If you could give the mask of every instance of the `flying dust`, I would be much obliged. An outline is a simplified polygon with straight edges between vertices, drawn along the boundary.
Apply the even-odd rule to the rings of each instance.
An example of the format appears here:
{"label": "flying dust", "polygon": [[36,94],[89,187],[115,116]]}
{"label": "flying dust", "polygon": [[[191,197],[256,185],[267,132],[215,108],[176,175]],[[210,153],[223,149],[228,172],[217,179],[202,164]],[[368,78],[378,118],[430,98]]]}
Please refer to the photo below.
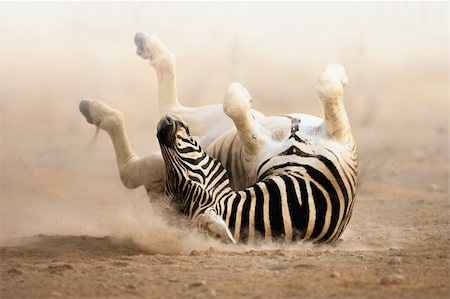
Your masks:
{"label": "flying dust", "polygon": [[[5,298],[130,298],[241,298],[449,298],[448,102],[448,3],[444,2],[167,2],[47,2],[2,2],[0,8],[0,297]],[[121,184],[110,139],[102,130],[93,141],[96,128],[87,123],[78,110],[79,100],[99,99],[124,113],[131,146],[141,157],[157,150],[156,127],[158,121],[156,77],[150,65],[135,54],[134,33],[144,31],[158,36],[174,53],[177,63],[177,81],[180,103],[191,106],[220,103],[229,82],[238,81],[250,91],[254,108],[269,116],[297,112],[322,116],[322,106],[315,93],[316,79],[325,65],[338,62],[346,67],[349,83],[344,92],[344,101],[358,148],[359,187],[351,221],[340,242],[333,245],[318,246],[308,243],[260,245],[256,246],[223,244],[191,230],[188,223],[161,207],[159,198],[147,198],[144,188],[128,190]]]}

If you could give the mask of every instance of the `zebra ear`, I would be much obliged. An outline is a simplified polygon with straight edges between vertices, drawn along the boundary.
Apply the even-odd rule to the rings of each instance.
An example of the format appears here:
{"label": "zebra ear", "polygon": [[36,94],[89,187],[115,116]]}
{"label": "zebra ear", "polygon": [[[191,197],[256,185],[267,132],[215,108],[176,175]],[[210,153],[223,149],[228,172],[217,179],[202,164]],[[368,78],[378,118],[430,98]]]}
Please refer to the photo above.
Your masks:
{"label": "zebra ear", "polygon": [[222,218],[215,213],[212,209],[207,209],[204,213],[199,216],[197,224],[199,228],[203,229],[222,240],[228,240],[234,243],[236,243],[235,239],[234,239],[232,234],[228,227]]}

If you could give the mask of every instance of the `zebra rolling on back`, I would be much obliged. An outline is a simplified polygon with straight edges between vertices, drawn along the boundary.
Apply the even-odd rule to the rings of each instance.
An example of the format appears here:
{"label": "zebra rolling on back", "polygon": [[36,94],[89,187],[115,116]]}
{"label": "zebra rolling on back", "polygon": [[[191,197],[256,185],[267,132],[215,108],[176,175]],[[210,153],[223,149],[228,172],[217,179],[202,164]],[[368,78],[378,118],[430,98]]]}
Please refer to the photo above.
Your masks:
{"label": "zebra rolling on back", "polygon": [[[107,132],[111,138],[122,183],[129,189],[144,186],[150,199],[159,198],[164,189],[172,195],[171,202],[203,229],[225,238],[252,242],[260,233],[267,241],[277,237],[287,240],[308,239],[319,242],[338,240],[351,217],[356,187],[356,172],[357,164],[356,151],[349,122],[343,102],[343,89],[348,80],[342,65],[328,65],[319,77],[317,92],[324,109],[324,119],[304,114],[291,114],[283,116],[266,116],[250,107],[251,98],[246,89],[237,83],[231,83],[222,104],[193,107],[184,106],[178,101],[174,55],[157,37],[143,32],[135,34],[136,53],[149,62],[156,72],[158,87],[160,115],[178,115],[164,119],[160,123],[158,135],[162,150],[140,158],[130,147],[122,113],[101,101],[81,101],[79,107],[86,121]],[[191,135],[197,138],[198,144],[191,139]]]}
{"label": "zebra rolling on back", "polygon": [[286,139],[280,141],[279,154],[265,161],[259,168],[265,170],[256,184],[243,190],[236,191],[231,188],[228,172],[219,161],[207,155],[199,144],[190,136],[188,127],[180,118],[170,115],[165,115],[158,124],[158,137],[166,167],[166,193],[171,203],[201,228],[205,229],[221,237],[240,242],[254,242],[259,234],[267,243],[278,238],[286,241],[309,240],[320,242],[333,242],[339,238],[351,217],[356,187],[356,153],[353,139],[349,140],[351,149],[348,156],[342,156],[340,151],[334,152],[332,148],[316,148],[312,141],[298,130],[299,120],[295,115],[285,116],[291,123],[291,130]]}

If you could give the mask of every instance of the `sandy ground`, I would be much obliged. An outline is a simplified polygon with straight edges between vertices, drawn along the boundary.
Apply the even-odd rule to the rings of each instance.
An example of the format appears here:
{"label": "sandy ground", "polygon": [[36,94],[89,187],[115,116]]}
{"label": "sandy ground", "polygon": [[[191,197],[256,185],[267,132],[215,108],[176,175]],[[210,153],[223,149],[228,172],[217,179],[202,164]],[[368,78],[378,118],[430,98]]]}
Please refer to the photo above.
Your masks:
{"label": "sandy ground", "polygon": [[[217,298],[449,298],[448,99],[447,4],[332,4],[132,4],[114,3],[101,4],[2,4],[0,19],[1,30],[0,75],[1,182],[0,214],[0,298],[79,298],[84,297]],[[106,101],[125,113],[131,145],[141,155],[157,149],[155,134],[157,118],[155,77],[150,67],[135,55],[131,37],[139,30],[156,32],[176,54],[178,65],[180,99],[189,104],[219,103],[228,83],[234,80],[242,82],[253,96],[253,106],[266,114],[300,112],[321,115],[321,106],[314,92],[315,81],[322,67],[330,61],[339,61],[347,67],[350,82],[344,97],[360,156],[359,189],[352,219],[340,242],[332,246],[314,246],[309,243],[252,247],[219,244],[173,224],[147,198],[143,189],[127,190],[120,184],[111,145],[107,135],[102,132],[93,140],[95,129],[84,121],[76,108],[81,98],[96,98]],[[200,5],[207,13],[197,13]]]}

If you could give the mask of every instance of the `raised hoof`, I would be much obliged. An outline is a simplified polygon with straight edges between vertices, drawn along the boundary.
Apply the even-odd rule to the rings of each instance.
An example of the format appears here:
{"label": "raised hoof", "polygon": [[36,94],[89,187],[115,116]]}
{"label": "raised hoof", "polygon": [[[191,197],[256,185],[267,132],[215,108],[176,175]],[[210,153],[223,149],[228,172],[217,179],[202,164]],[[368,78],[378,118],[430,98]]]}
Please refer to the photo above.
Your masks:
{"label": "raised hoof", "polygon": [[325,69],[321,75],[321,78],[328,79],[333,79],[340,82],[344,87],[348,84],[348,80],[344,66],[340,64],[330,64],[325,67]]}
{"label": "raised hoof", "polygon": [[144,32],[138,32],[135,36],[134,41],[137,47],[136,52],[141,58],[145,59],[149,59],[151,63],[153,63],[158,60],[166,58],[167,59],[172,59],[172,54],[157,37],[148,34]]}
{"label": "raised hoof", "polygon": [[343,88],[348,84],[348,80],[346,74],[345,68],[339,64],[331,64],[326,66],[325,70],[321,74],[318,81],[317,86],[317,91],[321,99],[326,102],[339,100],[343,94]]}
{"label": "raised hoof", "polygon": [[122,115],[119,111],[114,109],[106,104],[100,101],[92,101],[82,100],[79,105],[79,109],[82,114],[86,119],[87,122],[96,126],[102,129],[106,130],[119,123],[122,122]]}
{"label": "raised hoof", "polygon": [[228,116],[234,120],[239,117],[245,115],[250,110],[251,104],[251,97],[248,91],[239,83],[236,82],[229,85],[228,90],[225,96],[223,105],[224,111]]}
{"label": "raised hoof", "polygon": [[96,125],[98,124],[94,124],[93,120],[90,113],[90,102],[85,100],[81,100],[83,101],[80,101],[79,108],[80,111],[85,118],[88,123]]}

